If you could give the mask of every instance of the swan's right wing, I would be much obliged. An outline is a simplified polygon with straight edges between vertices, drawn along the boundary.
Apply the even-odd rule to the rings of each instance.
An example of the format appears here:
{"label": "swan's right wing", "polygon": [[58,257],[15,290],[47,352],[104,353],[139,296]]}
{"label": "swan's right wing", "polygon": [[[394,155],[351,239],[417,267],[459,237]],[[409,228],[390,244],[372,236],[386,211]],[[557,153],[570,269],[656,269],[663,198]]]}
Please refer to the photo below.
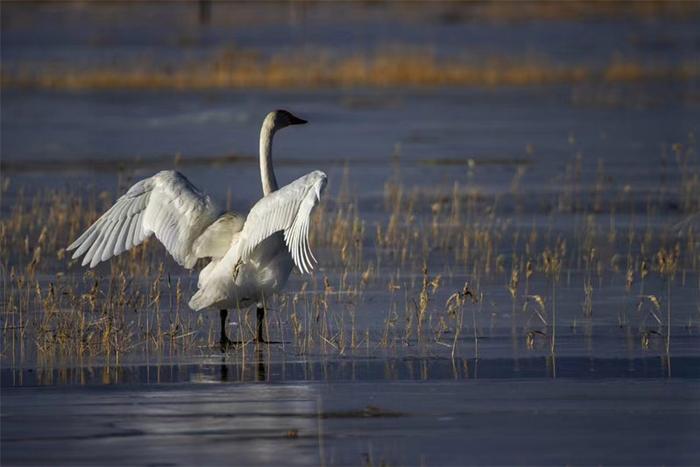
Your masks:
{"label": "swan's right wing", "polygon": [[193,267],[197,259],[192,247],[193,243],[206,227],[213,223],[219,211],[209,197],[203,194],[181,174],[175,171],[162,171],[154,176],[136,183],[106,212],[75,241],[67,249],[77,251],[72,255],[74,259],[84,255],[82,265],[88,264],[92,267],[141,243],[149,236],[154,233],[168,251],[179,264],[187,268]]}
{"label": "swan's right wing", "polygon": [[309,272],[313,267],[312,263],[315,259],[309,248],[308,234],[311,212],[320,200],[320,196],[326,185],[327,177],[322,171],[314,171],[267,195],[255,204],[248,215],[242,230],[236,242],[234,265],[240,261],[246,261],[256,246],[276,232],[283,231],[285,241],[295,264],[303,272]]}

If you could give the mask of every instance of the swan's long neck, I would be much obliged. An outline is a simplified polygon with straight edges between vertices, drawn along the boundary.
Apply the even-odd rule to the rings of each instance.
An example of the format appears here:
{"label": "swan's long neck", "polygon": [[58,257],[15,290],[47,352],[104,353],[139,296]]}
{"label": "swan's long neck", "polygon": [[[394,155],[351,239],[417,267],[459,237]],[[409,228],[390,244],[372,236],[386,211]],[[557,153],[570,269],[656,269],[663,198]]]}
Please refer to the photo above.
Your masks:
{"label": "swan's long neck", "polygon": [[272,162],[272,142],[275,131],[274,122],[267,119],[263,123],[260,136],[260,166],[262,186],[264,195],[266,195],[277,190],[278,186],[273,169]]}

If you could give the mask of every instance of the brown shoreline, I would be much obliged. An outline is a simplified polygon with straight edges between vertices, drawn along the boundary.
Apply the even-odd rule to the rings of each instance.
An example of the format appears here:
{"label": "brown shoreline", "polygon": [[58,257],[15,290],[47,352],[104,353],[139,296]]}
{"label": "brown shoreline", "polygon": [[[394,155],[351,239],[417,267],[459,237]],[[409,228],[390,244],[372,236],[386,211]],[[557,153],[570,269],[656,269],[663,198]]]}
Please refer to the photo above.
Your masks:
{"label": "brown shoreline", "polygon": [[256,88],[265,89],[340,88],[357,87],[383,88],[398,87],[483,86],[487,87],[510,86],[527,86],[586,83],[615,83],[657,81],[692,81],[700,78],[700,64],[694,61],[687,61],[675,64],[653,64],[614,58],[605,65],[597,68],[580,64],[557,64],[534,58],[487,60],[481,63],[439,60],[430,53],[400,53],[380,53],[371,57],[355,56],[333,59],[322,53],[293,56],[256,57],[245,53],[223,53],[211,61],[203,63],[187,63],[176,69],[166,69],[153,64],[138,64],[128,68],[57,68],[48,64],[19,64],[14,71],[2,71],[2,88],[56,89],[60,90],[151,89],[191,90]]}

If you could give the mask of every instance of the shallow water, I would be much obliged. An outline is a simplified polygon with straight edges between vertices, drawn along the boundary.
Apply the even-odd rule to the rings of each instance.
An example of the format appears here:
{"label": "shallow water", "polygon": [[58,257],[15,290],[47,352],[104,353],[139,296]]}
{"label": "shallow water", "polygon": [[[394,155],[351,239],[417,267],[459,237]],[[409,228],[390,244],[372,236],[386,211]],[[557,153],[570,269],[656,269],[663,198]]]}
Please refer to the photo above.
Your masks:
{"label": "shallow water", "polygon": [[[268,331],[275,344],[238,346],[223,354],[217,346],[218,313],[195,314],[174,303],[172,285],[180,280],[187,300],[197,279],[165,258],[162,303],[153,307],[149,295],[124,317],[130,347],[125,352],[97,352],[78,358],[44,349],[38,333],[45,313],[42,307],[2,315],[2,464],[142,464],[147,465],[236,464],[408,465],[479,464],[699,464],[700,278],[693,242],[672,226],[688,216],[682,189],[688,186],[672,144],[692,150],[688,170],[697,168],[695,141],[700,121],[697,81],[660,81],[498,88],[160,91],[60,91],[2,88],[2,219],[39,192],[71,193],[88,199],[103,191],[114,196],[155,171],[176,168],[225,206],[245,212],[259,196],[257,154],[259,123],[267,111],[284,107],[311,121],[308,126],[284,130],[275,140],[275,167],[281,183],[318,168],[329,174],[329,213],[353,205],[364,225],[360,267],[348,267],[339,248],[315,247],[321,264],[311,277],[292,276],[286,293],[268,310]],[[436,54],[447,57],[461,52],[449,44],[465,44],[474,61],[491,56],[521,56],[535,50],[558,63],[574,59],[597,66],[609,62],[611,42],[622,55],[648,63],[698,59],[698,19],[645,21],[628,19],[491,24],[412,14],[395,18],[385,6],[360,20],[354,5],[337,6],[353,20],[339,30],[326,21],[339,16],[326,6],[245,23],[249,10],[223,15],[204,33],[193,34],[191,12],[178,3],[159,22],[179,28],[151,28],[153,15],[164,10],[155,4],[136,10],[115,6],[117,13],[137,15],[117,29],[104,29],[112,20],[92,10],[12,7],[3,14],[3,68],[55,62],[79,67],[156,57],[166,62],[205,56],[233,43],[269,54],[281,52],[276,41],[333,49],[340,55],[380,46],[390,39],[410,45],[434,44]],[[494,232],[495,255],[484,272],[479,251],[468,262],[457,258],[457,245],[442,247],[414,243],[405,262],[395,245],[380,245],[375,238],[376,224],[385,229],[391,212],[390,183],[398,183],[415,202],[399,230],[409,232],[449,222],[442,206],[465,203],[463,223]],[[97,282],[99,307],[88,319],[99,322],[115,275],[129,269],[100,264],[94,276],[85,276],[83,268],[45,252],[35,277],[40,288],[87,294]],[[555,285],[539,268],[513,301],[507,289],[514,264],[564,241],[564,269]],[[640,282],[640,262],[679,242],[685,259],[671,283],[654,269]],[[431,281],[441,276],[429,299],[426,336],[406,332],[422,286],[424,263]],[[462,322],[436,334],[448,300],[467,283],[481,300],[464,305]],[[19,247],[3,251],[3,306],[17,289],[8,272],[25,270],[33,256]],[[316,305],[324,299],[330,342],[303,340],[319,322]],[[169,329],[178,315],[177,342],[150,343],[148,334],[154,325]],[[252,316],[233,313],[228,322],[230,336],[245,338]],[[597,239],[598,270],[584,262],[588,233]],[[129,291],[148,290],[158,271],[129,283]],[[302,339],[294,333],[291,306],[299,300]],[[626,287],[624,257],[634,258],[635,283]],[[584,312],[584,283],[593,285],[590,316]],[[148,256],[155,265],[167,254],[150,244]],[[551,303],[556,304],[556,347],[552,348]],[[544,298],[544,324],[536,314],[535,294]],[[361,278],[368,264],[373,268],[369,281]],[[39,231],[26,234],[30,245]]]}

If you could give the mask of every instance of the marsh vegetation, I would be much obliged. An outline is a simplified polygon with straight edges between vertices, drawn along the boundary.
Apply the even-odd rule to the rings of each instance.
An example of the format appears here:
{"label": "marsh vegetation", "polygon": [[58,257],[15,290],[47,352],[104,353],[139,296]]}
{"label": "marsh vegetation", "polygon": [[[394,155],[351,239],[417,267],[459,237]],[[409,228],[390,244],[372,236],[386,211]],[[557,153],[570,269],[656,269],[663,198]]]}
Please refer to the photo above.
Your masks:
{"label": "marsh vegetation", "polygon": [[[557,356],[560,338],[568,346],[595,346],[597,331],[619,340],[613,351],[637,355],[650,351],[669,356],[675,338],[680,346],[699,331],[700,311],[695,303],[674,297],[697,297],[700,289],[697,219],[700,184],[694,135],[663,150],[669,167],[655,190],[638,193],[632,185],[612,186],[600,159],[592,184],[581,181],[581,158],[574,156],[559,177],[565,189],[528,198],[522,195],[519,181],[528,168],[526,164],[504,162],[514,174],[509,189],[496,195],[479,192],[478,163],[472,160],[463,168],[471,182],[447,187],[409,187],[402,182],[400,148],[391,156],[394,174],[386,181],[371,218],[364,215],[360,201],[352,192],[348,168],[315,215],[311,240],[321,259],[321,268],[309,276],[298,276],[289,291],[272,302],[266,330],[284,354],[300,356],[404,355],[476,357],[492,345],[500,356],[507,344],[515,353]],[[119,193],[60,190],[30,190],[3,179],[5,197],[12,191],[13,204],[0,226],[0,242],[6,261],[2,319],[4,361],[21,368],[28,360],[51,366],[60,361],[90,361],[113,366],[135,355],[187,356],[209,354],[216,350],[217,317],[191,311],[185,306],[196,280],[196,273],[183,274],[157,242],[151,241],[94,270],[83,271],[65,252],[65,246],[109,207]],[[234,311],[232,335],[245,344],[231,351],[244,357],[253,355],[254,316],[246,310]],[[674,205],[674,216],[661,215]]]}

